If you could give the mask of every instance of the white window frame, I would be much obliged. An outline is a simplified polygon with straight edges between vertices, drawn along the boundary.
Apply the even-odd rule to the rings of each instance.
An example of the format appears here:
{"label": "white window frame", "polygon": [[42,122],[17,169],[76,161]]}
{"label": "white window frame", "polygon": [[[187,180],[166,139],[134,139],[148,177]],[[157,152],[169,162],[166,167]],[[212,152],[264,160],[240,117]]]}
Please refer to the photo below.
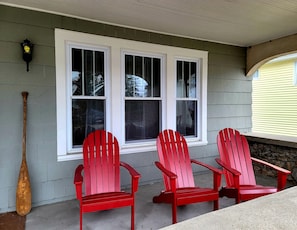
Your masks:
{"label": "white window frame", "polygon": [[[202,106],[201,107],[201,103],[202,93],[201,95],[202,90],[201,83],[202,85],[201,77],[202,71],[201,73],[201,68],[202,68],[200,63],[201,61],[202,60],[198,58],[192,59],[180,57],[181,58],[176,58],[175,63],[175,70],[177,70],[177,62],[179,61],[194,62],[197,64],[196,69],[196,88],[195,93],[196,97],[177,97],[177,92],[176,95],[176,103],[179,99],[179,101],[183,101],[192,100],[197,102],[197,109],[196,126],[198,129],[197,131],[196,129],[197,137],[194,138],[194,141],[202,139],[202,130],[200,129],[198,128],[200,127],[203,125],[202,118],[201,114],[199,113]],[[175,77],[177,77],[177,72],[175,72]],[[186,137],[188,139],[192,137]],[[176,89],[177,91],[177,87],[175,87]]]}
{"label": "white window frame", "polygon": [[[66,126],[69,131],[73,130],[72,123],[72,102],[73,98],[88,99],[92,99],[97,98],[105,101],[106,107],[104,112],[106,117],[110,117],[110,107],[108,106],[110,103],[109,101],[110,97],[109,93],[110,83],[110,72],[108,66],[110,66],[110,58],[109,47],[99,46],[94,46],[87,44],[76,43],[69,40],[66,44],[66,61],[67,65],[66,78],[66,90],[68,101],[66,98],[67,111],[66,109],[67,122]],[[105,77],[104,81],[105,95],[103,96],[85,96],[87,95],[80,96],[76,96],[72,95],[72,80],[69,76],[71,75],[72,71],[71,54],[72,48],[76,48],[80,49],[85,50],[99,51],[104,52],[104,77]],[[67,141],[66,139],[67,149],[67,153],[72,154],[81,153],[82,149],[80,148],[72,148],[72,135],[67,135],[66,131]],[[110,120],[105,120],[105,126],[107,130],[110,125]]]}
{"label": "white window frame", "polygon": [[[123,82],[125,79],[125,56],[126,54],[143,56],[155,58],[159,58],[161,62],[161,82],[160,80],[161,86],[161,94],[159,98],[157,97],[147,97],[144,99],[151,100],[159,100],[160,97],[162,106],[161,104],[162,110],[161,112],[162,116],[161,120],[162,119],[161,123],[163,124],[164,120],[164,116],[165,100],[163,100],[164,96],[164,88],[166,76],[165,75],[165,60],[166,58],[164,54],[159,54],[148,52],[141,52],[133,50],[127,49],[122,49],[121,52],[121,64],[122,62],[121,71],[122,76],[121,78]],[[139,141],[138,143],[134,141],[132,142],[125,143],[125,140],[122,145],[123,152],[127,152],[126,151],[127,148],[129,152],[129,149],[134,148],[134,151],[140,151],[142,150],[138,148],[144,148],[145,146],[149,148],[148,150],[152,148],[150,147],[155,144],[155,141]],[[123,91],[122,100],[123,98],[122,109],[124,115],[126,98],[125,93],[125,84],[126,83],[122,82],[122,93]],[[122,135],[123,139],[125,139],[125,115],[121,117],[123,126],[122,127],[122,131],[123,129]]]}
{"label": "white window frame", "polygon": [[201,74],[200,88],[201,92],[200,113],[197,115],[200,116],[201,126],[197,133],[201,134],[200,138],[196,137],[187,138],[188,146],[198,146],[207,144],[207,78],[208,52],[204,51],[168,46],[122,39],[71,31],[59,29],[55,29],[56,78],[56,99],[57,121],[57,157],[58,161],[62,161],[82,159],[82,150],[69,151],[67,134],[67,130],[70,130],[67,124],[67,108],[69,108],[69,98],[67,94],[67,71],[69,64],[67,61],[67,44],[71,43],[94,47],[104,47],[109,50],[110,60],[106,69],[110,72],[107,76],[111,76],[111,79],[106,79],[111,83],[107,86],[106,93],[108,102],[106,106],[107,110],[106,116],[110,118],[106,122],[106,129],[114,134],[117,138],[119,142],[121,150],[121,154],[125,154],[148,151],[156,151],[156,145],[155,141],[141,142],[140,143],[126,144],[124,138],[125,131],[124,118],[124,102],[125,90],[123,90],[124,82],[122,56],[123,50],[155,55],[163,58],[162,65],[163,71],[162,75],[165,76],[161,81],[162,113],[162,129],[175,129],[176,125],[176,116],[174,115],[176,110],[176,68],[175,63],[177,59],[199,59]]}

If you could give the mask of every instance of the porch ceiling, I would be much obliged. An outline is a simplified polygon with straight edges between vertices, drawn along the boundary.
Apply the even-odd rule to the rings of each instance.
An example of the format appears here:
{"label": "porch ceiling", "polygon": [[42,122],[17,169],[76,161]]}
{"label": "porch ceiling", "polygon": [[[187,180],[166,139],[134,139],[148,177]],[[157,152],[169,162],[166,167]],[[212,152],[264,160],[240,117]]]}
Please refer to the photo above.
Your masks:
{"label": "porch ceiling", "polygon": [[77,17],[100,22],[157,32],[200,39],[210,41],[241,46],[250,46],[285,36],[297,33],[297,0],[291,0],[210,0],[212,1],[203,0],[95,0],[2,0],[0,4],[6,4],[15,6]]}

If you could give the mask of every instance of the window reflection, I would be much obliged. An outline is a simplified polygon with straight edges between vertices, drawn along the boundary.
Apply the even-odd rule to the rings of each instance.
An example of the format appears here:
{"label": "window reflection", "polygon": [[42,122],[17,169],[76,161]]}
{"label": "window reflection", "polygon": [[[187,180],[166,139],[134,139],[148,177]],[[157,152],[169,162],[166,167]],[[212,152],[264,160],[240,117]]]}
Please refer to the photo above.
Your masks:
{"label": "window reflection", "polygon": [[72,51],[72,95],[99,96],[104,96],[104,52],[99,51],[85,50],[77,49],[73,48]]}
{"label": "window reflection", "polygon": [[138,76],[134,75],[127,74],[125,80],[126,87],[125,92],[126,97],[147,97],[148,95],[148,83],[142,78]]}
{"label": "window reflection", "polygon": [[195,62],[181,61],[177,61],[176,64],[177,68],[176,85],[176,94],[177,98],[176,105],[176,129],[182,134],[188,136],[197,135],[196,131],[197,129],[197,102],[198,104],[197,97],[197,79],[196,75],[197,71],[197,63]]}
{"label": "window reflection", "polygon": [[72,72],[71,70],[72,78],[72,147],[80,147],[82,144],[85,137],[91,132],[97,129],[105,129],[105,99],[99,97],[105,95],[104,66],[104,52],[95,50],[87,50],[76,48],[72,48]]}
{"label": "window reflection", "polygon": [[137,55],[125,54],[125,132],[125,140],[128,141],[144,140],[156,138],[161,129],[161,99],[155,97],[160,97],[161,67],[161,58],[147,57]]}
{"label": "window reflection", "polygon": [[195,101],[177,101],[176,104],[176,119],[177,129],[181,134],[186,135],[196,135],[195,126],[197,122],[196,120],[197,114],[197,102]]}
{"label": "window reflection", "polygon": [[73,145],[76,146],[81,146],[84,139],[89,133],[95,130],[100,129],[104,129],[104,109],[105,105],[103,100],[72,100],[72,116],[73,138]]}
{"label": "window reflection", "polygon": [[100,74],[96,75],[93,77],[88,76],[88,77],[86,78],[90,80],[85,84],[85,90],[83,91],[82,89],[82,84],[81,73],[77,71],[73,71],[72,74],[72,95],[83,95],[83,92],[85,92],[86,92],[86,95],[95,96],[103,96],[104,94],[104,79],[102,75]]}
{"label": "window reflection", "polygon": [[132,100],[134,101],[126,101],[125,109],[126,139],[127,141],[140,140],[151,139],[156,138],[159,132],[160,128],[160,101],[142,101],[136,100],[138,101]]}

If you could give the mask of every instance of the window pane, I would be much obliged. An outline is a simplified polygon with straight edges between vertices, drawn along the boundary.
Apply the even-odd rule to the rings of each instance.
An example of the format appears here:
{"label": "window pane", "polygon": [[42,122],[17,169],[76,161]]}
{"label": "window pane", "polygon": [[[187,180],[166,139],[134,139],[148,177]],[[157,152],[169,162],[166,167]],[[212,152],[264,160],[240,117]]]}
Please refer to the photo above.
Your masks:
{"label": "window pane", "polygon": [[197,110],[198,106],[197,89],[197,81],[196,77],[197,69],[197,63],[193,62],[183,61],[180,60],[176,62],[176,74],[177,72],[176,81],[176,95],[177,99],[176,104],[176,127],[178,131],[182,134],[186,136],[193,136],[191,135],[197,136],[198,123],[197,122],[198,117]]}
{"label": "window pane", "polygon": [[152,86],[152,77],[153,79],[152,70],[152,58],[145,57],[144,60],[143,67],[144,65],[144,70],[143,77],[146,82],[147,82],[147,96],[150,97],[151,95],[151,88],[149,87],[148,86]]}
{"label": "window pane", "polygon": [[139,76],[143,76],[143,57],[137,56],[135,56],[134,59],[135,64],[134,65],[134,74]]}
{"label": "window pane", "polygon": [[177,83],[177,90],[176,90],[178,99],[179,98],[196,98],[196,90],[197,92],[196,85],[196,79],[197,65],[195,62],[177,61],[177,79],[176,77]]}
{"label": "window pane", "polygon": [[152,81],[152,92],[153,90],[152,96],[155,97],[160,97],[161,95],[161,88],[160,90],[161,82],[161,60],[158,58],[153,58],[153,75],[154,77]]}
{"label": "window pane", "polygon": [[126,75],[125,81],[126,87],[125,93],[127,97],[147,97],[148,95],[148,83],[142,78],[138,76],[134,75]]}
{"label": "window pane", "polygon": [[144,57],[129,55],[125,55],[125,97],[160,97],[160,95],[161,61],[159,58]]}
{"label": "window pane", "polygon": [[95,51],[95,68],[94,91],[93,95],[100,96],[104,96],[105,94],[104,81],[105,77],[104,75],[105,71],[104,64],[104,52]]}
{"label": "window pane", "polygon": [[193,135],[195,136],[198,134],[196,133],[197,127],[197,101],[188,101],[190,100],[184,101],[180,100],[176,102],[176,117],[177,131],[179,131],[182,135],[189,136]]}
{"label": "window pane", "polygon": [[134,100],[130,101],[126,101],[125,106],[125,115],[126,141],[141,140],[156,138],[160,130],[161,125],[160,106],[160,101],[147,101]]}
{"label": "window pane", "polygon": [[72,99],[72,117],[73,137],[72,144],[73,142],[73,147],[77,147],[82,145],[83,141],[87,134],[97,129],[104,129],[105,125],[105,104],[104,100],[92,100],[76,99]]}
{"label": "window pane", "polygon": [[126,74],[130,75],[134,74],[133,67],[134,66],[133,63],[133,56],[131,55],[125,55],[125,74],[128,75]]}
{"label": "window pane", "polygon": [[92,95],[93,83],[92,85],[93,77],[93,51],[89,50],[84,50],[84,76],[83,74],[84,80],[84,94],[82,95]]}
{"label": "window pane", "polygon": [[197,69],[197,63],[195,62],[191,62],[190,68],[189,85],[189,97],[192,98],[196,98],[198,96],[197,93],[197,79],[196,75]]}
{"label": "window pane", "polygon": [[[72,139],[72,148],[79,147],[82,145],[83,141],[87,134],[96,129],[105,129],[105,100],[98,99],[90,99],[90,96],[104,96],[105,92],[104,82],[105,64],[105,55],[103,51],[79,49],[77,48],[72,48],[72,89]],[[83,99],[84,96],[88,96],[88,99]],[[75,96],[80,96],[79,98]]]}
{"label": "window pane", "polygon": [[104,52],[88,50],[84,50],[72,48],[72,95],[104,96]]}
{"label": "window pane", "polygon": [[72,95],[82,95],[82,50],[80,49],[74,49],[73,47],[72,52]]}

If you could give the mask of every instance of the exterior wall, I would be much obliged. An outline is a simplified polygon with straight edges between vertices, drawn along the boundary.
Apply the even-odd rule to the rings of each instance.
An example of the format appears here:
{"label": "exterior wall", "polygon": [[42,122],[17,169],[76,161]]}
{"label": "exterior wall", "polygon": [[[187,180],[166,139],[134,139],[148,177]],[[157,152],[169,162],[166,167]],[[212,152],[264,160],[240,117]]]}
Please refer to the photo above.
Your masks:
{"label": "exterior wall", "polygon": [[[297,180],[297,165],[296,161],[297,155],[297,146],[296,142],[292,142],[292,140],[279,140],[277,136],[273,138],[271,135],[267,138],[263,137],[252,136],[246,136],[249,143],[251,154],[254,157],[268,162],[291,171],[291,175],[288,176],[288,180],[296,186]],[[277,171],[259,164],[255,163],[254,165],[255,175],[261,175],[268,176],[277,178]]]}
{"label": "exterior wall", "polygon": [[297,130],[297,121],[296,117],[297,109],[297,99],[296,95],[297,91],[297,87],[294,83],[293,78],[294,80],[296,56],[294,59],[281,60],[268,63],[262,66],[259,70],[258,79],[253,80],[252,109],[253,113],[252,120],[253,125],[252,132],[265,133],[279,135],[296,136]]}
{"label": "exterior wall", "polygon": [[[0,182],[0,213],[15,210],[15,193],[21,159],[22,145],[22,104],[21,91],[28,91],[27,148],[27,161],[30,173],[32,193],[32,205],[36,206],[76,198],[73,183],[73,175],[75,168],[82,161],[57,162],[56,145],[56,114],[55,77],[54,28],[58,28],[147,42],[209,51],[208,88],[208,145],[189,149],[193,157],[216,166],[214,158],[218,156],[216,144],[216,137],[218,130],[227,127],[232,127],[244,132],[251,131],[251,79],[245,77],[245,67],[246,49],[244,48],[166,35],[119,27],[50,14],[10,7],[0,5],[0,103],[1,107],[0,118]],[[142,175],[140,183],[145,184],[161,179],[161,175],[154,165],[157,155],[155,151],[143,153],[122,155],[121,159],[133,165]],[[30,71],[26,73],[26,65],[22,58],[20,44],[26,37],[34,43],[33,60],[30,65]],[[130,179],[124,174],[122,183],[129,185]],[[197,172],[202,169],[193,169]]]}

